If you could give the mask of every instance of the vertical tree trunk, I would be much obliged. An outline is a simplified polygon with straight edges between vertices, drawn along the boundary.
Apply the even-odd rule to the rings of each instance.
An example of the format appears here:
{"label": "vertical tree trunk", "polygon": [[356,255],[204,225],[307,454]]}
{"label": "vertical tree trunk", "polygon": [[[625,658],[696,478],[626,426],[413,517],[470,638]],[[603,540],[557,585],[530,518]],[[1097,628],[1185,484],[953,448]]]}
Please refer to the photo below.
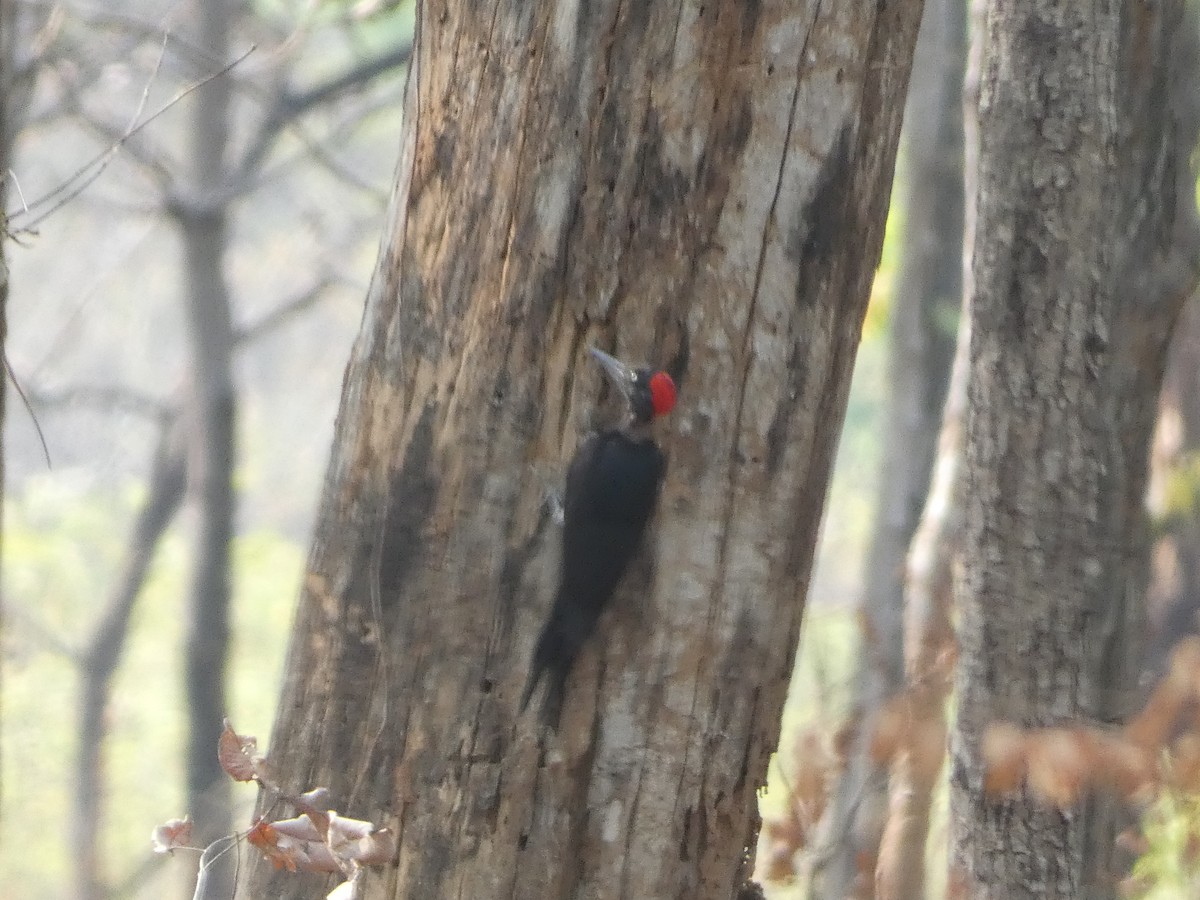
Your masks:
{"label": "vertical tree trunk", "polygon": [[957,731],[952,750],[952,861],[969,897],[1107,898],[1116,894],[1112,804],[1097,797],[1067,815],[1038,806],[1026,796],[994,798],[981,793],[980,730],[997,718],[1032,725],[1072,720],[1115,721],[1131,710],[1133,675],[1138,671],[1146,563],[1144,496],[1149,441],[1170,330],[1183,297],[1195,278],[1197,238],[1190,152],[1197,137],[1171,86],[1181,77],[1171,43],[1183,27],[1183,2],[1088,4],[991,0],[984,25],[978,122],[977,220],[973,248],[972,340],[966,435],[962,578],[956,588],[961,650]]}
{"label": "vertical tree trunk", "polygon": [[829,854],[813,872],[815,897],[872,897],[874,868],[886,815],[886,773],[870,758],[871,723],[888,698],[904,683],[903,610],[905,560],[928,490],[954,346],[954,321],[961,303],[962,185],[962,116],[961,93],[966,41],[965,7],[960,0],[927,0],[915,53],[902,136],[905,195],[902,263],[892,302],[887,416],[878,501],[863,593],[864,647],[856,685],[857,732],[845,771],[833,793],[820,838]]}
{"label": "vertical tree trunk", "polygon": [[[328,783],[344,812],[391,822],[399,834],[399,863],[370,893],[374,897],[731,898],[740,890],[757,826],[755,795],[776,740],[823,498],[873,269],[878,259],[900,114],[920,3],[620,3],[500,4],[488,11],[463,1],[421,4],[396,195],[358,341],[346,378],[336,441],[272,745],[271,762],[290,788]],[[631,574],[570,678],[560,731],[545,735],[515,708],[535,633],[548,609],[557,535],[544,510],[545,472],[563,470],[601,381],[581,351],[591,343],[685,370],[680,403],[660,437],[671,458],[649,555],[652,562]],[[257,867],[255,895],[312,896],[313,885]]]}
{"label": "vertical tree trunk", "polygon": [[1152,627],[1143,666],[1146,671],[1164,672],[1171,648],[1182,636],[1200,631],[1200,493],[1200,357],[1200,308],[1194,295],[1180,316],[1171,348],[1160,404],[1151,488],[1152,510],[1163,525],[1152,552],[1151,582],[1148,596]]}
{"label": "vertical tree trunk", "polygon": [[186,464],[178,420],[174,417],[163,423],[151,473],[148,494],[136,518],[124,562],[87,647],[82,654],[78,736],[79,744],[72,821],[76,900],[103,900],[108,894],[101,872],[101,833],[106,796],[103,761],[111,685],[125,643],[134,606],[144,584],[156,547],[181,505],[185,492]]}
{"label": "vertical tree trunk", "polygon": [[[226,205],[221,195],[227,188],[225,170],[231,85],[229,74],[214,78],[195,93],[189,147],[193,180],[188,193],[177,200],[175,210],[182,236],[185,270],[185,302],[191,351],[188,468],[197,516],[189,606],[186,672],[189,718],[187,761],[188,807],[195,819],[195,836],[202,844],[233,831],[229,781],[217,762],[216,744],[226,712],[225,672],[229,638],[230,550],[235,502],[233,483],[235,406],[232,366],[234,335],[223,261],[227,237]],[[239,9],[235,0],[196,0],[195,43],[206,51],[215,69],[228,58],[230,21]],[[211,897],[226,897],[231,894],[233,853],[224,855],[221,872],[210,875]]]}

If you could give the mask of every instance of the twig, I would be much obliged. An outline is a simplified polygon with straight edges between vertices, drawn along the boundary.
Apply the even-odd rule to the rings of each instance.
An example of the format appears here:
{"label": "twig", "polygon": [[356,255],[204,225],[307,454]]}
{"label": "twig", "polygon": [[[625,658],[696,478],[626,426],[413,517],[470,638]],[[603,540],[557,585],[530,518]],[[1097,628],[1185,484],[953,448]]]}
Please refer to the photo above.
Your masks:
{"label": "twig", "polygon": [[46,462],[48,469],[52,469],[52,461],[45,436],[37,417],[23,388],[17,379],[5,350],[0,349],[0,354],[3,358],[4,367],[8,377],[16,390],[35,428]]}
{"label": "twig", "polygon": [[29,393],[31,403],[44,409],[54,409],[76,405],[87,405],[109,411],[118,410],[161,422],[173,413],[172,407],[163,400],[117,385],[79,385],[50,390],[31,389]]}
{"label": "twig", "polygon": [[254,341],[285,323],[290,319],[319,301],[335,281],[331,276],[321,276],[312,285],[297,296],[282,303],[256,320],[240,328],[235,332],[234,340],[237,345]]}
{"label": "twig", "polygon": [[[84,181],[79,191],[83,189],[102,173],[123,143],[132,135],[148,101],[149,92],[160,71],[170,33],[164,30],[162,44],[155,65],[143,88],[138,104],[125,129],[124,135],[115,141],[102,153],[84,165],[58,187],[44,195],[30,204],[26,204],[23,213],[27,214],[53,199],[69,185],[86,174],[88,170],[99,162],[100,166],[91,179]],[[31,230],[46,216],[43,215],[26,228],[21,230]],[[76,196],[78,192],[67,195],[66,201]],[[61,204],[52,207],[47,215],[54,212]],[[77,107],[83,112],[81,102]]]}
{"label": "twig", "polygon": [[[220,69],[187,86],[164,105],[148,117],[128,128],[124,134],[108,148],[83,166],[61,185],[34,202],[29,209],[34,209],[58,196],[58,200],[46,211],[29,223],[18,227],[14,234],[29,233],[48,217],[56,212],[80,194],[102,174],[120,149],[129,139],[194,91],[225,74],[243,61],[257,48],[252,44],[244,53]],[[81,182],[72,188],[68,186],[77,181]],[[146,88],[147,93],[150,87],[149,82]]]}

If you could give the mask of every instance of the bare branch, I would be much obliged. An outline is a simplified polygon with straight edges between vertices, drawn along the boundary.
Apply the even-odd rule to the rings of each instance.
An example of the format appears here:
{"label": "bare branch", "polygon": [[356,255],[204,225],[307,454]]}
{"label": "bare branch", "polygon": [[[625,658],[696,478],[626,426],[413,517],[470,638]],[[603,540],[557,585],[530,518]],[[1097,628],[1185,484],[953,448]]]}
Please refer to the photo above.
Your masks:
{"label": "bare branch", "polygon": [[30,417],[38,437],[45,459],[48,468],[52,468],[51,458],[46,439],[43,431],[26,393],[18,380],[7,356],[7,352],[0,349],[0,354],[3,358],[4,368],[8,378],[13,385]]}
{"label": "bare branch", "polygon": [[50,389],[31,388],[28,393],[31,403],[43,409],[56,410],[69,407],[88,406],[104,411],[120,411],[153,420],[163,420],[173,415],[173,408],[162,399],[119,385],[105,385],[83,384]]}
{"label": "bare branch", "polygon": [[300,294],[282,303],[274,309],[264,314],[258,319],[238,329],[234,336],[235,342],[240,345],[255,341],[288,322],[299,314],[318,303],[335,281],[331,275],[323,275]]}
{"label": "bare branch", "polygon": [[[220,69],[188,85],[154,113],[127,129],[120,139],[81,168],[61,185],[29,205],[31,210],[58,198],[47,210],[27,224],[19,224],[13,234],[30,233],[42,222],[76,197],[100,176],[118,152],[131,138],[188,95],[213,80],[225,74],[244,60],[255,50],[253,44],[245,52]],[[9,221],[18,221],[24,213],[11,216]]]}
{"label": "bare branch", "polygon": [[412,43],[405,43],[378,57],[364,61],[318,85],[300,93],[293,93],[285,87],[281,90],[236,168],[236,182],[248,181],[274,146],[282,131],[302,116],[318,106],[337,98],[354,89],[359,88],[383,74],[408,63],[412,52]]}
{"label": "bare branch", "polygon": [[11,623],[17,622],[28,631],[34,641],[48,650],[78,666],[82,664],[82,655],[79,649],[60,635],[58,631],[40,619],[34,612],[23,605],[15,602],[8,596],[0,604],[0,610],[7,627]]}

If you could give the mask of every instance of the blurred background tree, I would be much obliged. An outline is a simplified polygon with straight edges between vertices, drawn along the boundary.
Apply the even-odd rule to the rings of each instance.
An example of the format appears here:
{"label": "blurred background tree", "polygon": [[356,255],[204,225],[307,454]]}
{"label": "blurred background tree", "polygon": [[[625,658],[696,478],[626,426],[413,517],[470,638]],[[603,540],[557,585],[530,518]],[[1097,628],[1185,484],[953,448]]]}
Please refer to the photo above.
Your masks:
{"label": "blurred background tree", "polygon": [[[0,878],[10,885],[36,873],[46,894],[92,898],[129,892],[145,871],[144,825],[131,829],[126,813],[132,796],[192,811],[201,841],[231,831],[233,818],[226,779],[213,751],[223,715],[251,708],[265,721],[272,702],[303,540],[316,494],[341,366],[351,338],[395,153],[398,121],[374,113],[399,92],[411,45],[411,10],[282,3],[99,4],[5,0],[6,46],[14,46],[5,141],[16,144],[8,185],[8,227],[18,242],[12,280],[20,327],[8,351],[43,428],[54,467],[48,469],[28,417],[5,436],[14,485],[5,611],[17,622],[5,641],[12,714],[6,717],[4,775],[15,808],[48,798],[63,838],[30,852],[0,852]],[[179,571],[162,563],[180,541],[190,544],[190,587],[182,595],[158,586]],[[61,720],[34,741],[23,717],[46,714],[48,696],[55,712],[78,708],[74,728]],[[232,615],[236,642],[232,696],[225,690]],[[135,746],[159,764],[130,766]],[[68,865],[73,871],[72,890],[53,886]],[[62,551],[80,552],[82,569],[73,570]],[[94,524],[71,530],[72,509]],[[22,844],[15,831],[0,838],[10,851]],[[277,573],[256,571],[290,557],[290,565]],[[169,527],[181,505],[189,511],[181,528]],[[47,733],[65,750],[46,757]],[[176,739],[183,726],[189,749],[181,757]],[[238,518],[236,494],[249,498]],[[181,773],[187,796],[175,800]],[[248,558],[238,545],[260,547]]]}

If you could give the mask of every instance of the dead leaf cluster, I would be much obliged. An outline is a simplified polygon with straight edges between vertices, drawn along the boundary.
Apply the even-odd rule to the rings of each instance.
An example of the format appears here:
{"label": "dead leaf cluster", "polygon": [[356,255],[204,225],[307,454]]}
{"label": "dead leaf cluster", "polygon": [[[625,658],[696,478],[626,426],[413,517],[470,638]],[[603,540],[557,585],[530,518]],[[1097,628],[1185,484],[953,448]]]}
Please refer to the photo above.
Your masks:
{"label": "dead leaf cluster", "polygon": [[[258,849],[276,868],[294,872],[339,873],[347,879],[327,894],[327,900],[355,900],[359,895],[364,867],[389,864],[396,855],[397,847],[393,832],[372,822],[341,816],[333,809],[329,791],[322,786],[298,795],[289,795],[271,781],[266,758],[258,752],[256,737],[237,734],[227,721],[218,741],[218,759],[225,772],[235,781],[257,783],[294,808],[297,814],[291,818],[275,820],[260,817],[249,830],[236,836]],[[157,827],[151,835],[155,852],[169,853],[177,849],[201,850],[190,846],[191,820],[186,818],[171,820]]]}
{"label": "dead leaf cluster", "polygon": [[1194,794],[1200,790],[1200,636],[1184,638],[1172,653],[1169,669],[1155,687],[1141,711],[1122,728],[1077,724],[1054,727],[1024,729],[1010,723],[994,723],[984,733],[981,746],[985,791],[994,795],[1014,792],[1025,784],[1034,797],[1061,810],[1074,806],[1088,790],[1108,790],[1139,807],[1147,805],[1164,789]]}
{"label": "dead leaf cluster", "polygon": [[831,736],[815,727],[809,727],[799,732],[795,738],[790,761],[786,764],[780,760],[781,781],[784,794],[784,812],[763,820],[765,852],[760,864],[760,879],[770,881],[789,880],[795,876],[797,854],[809,847],[814,832],[825,810],[831,788],[845,761],[847,742],[842,734]]}

